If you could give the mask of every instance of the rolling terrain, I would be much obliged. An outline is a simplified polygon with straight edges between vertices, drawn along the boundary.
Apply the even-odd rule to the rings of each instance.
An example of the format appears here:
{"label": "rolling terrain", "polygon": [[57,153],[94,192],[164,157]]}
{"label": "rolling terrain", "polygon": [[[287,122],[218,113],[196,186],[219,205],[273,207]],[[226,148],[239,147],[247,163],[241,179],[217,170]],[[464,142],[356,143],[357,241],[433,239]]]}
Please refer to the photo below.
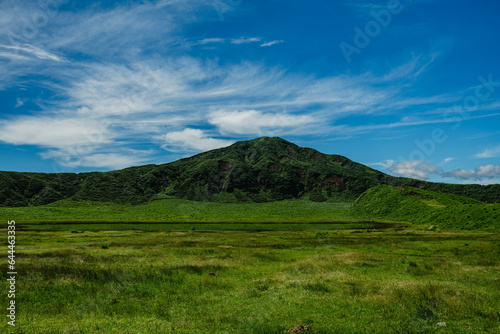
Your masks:
{"label": "rolling terrain", "polygon": [[43,205],[66,199],[135,204],[144,203],[150,200],[171,197],[190,200],[233,203],[238,202],[266,202],[297,198],[303,198],[318,202],[327,201],[353,201],[364,192],[372,187],[380,185],[407,186],[464,196],[491,203],[500,202],[500,185],[483,186],[479,185],[463,185],[435,183],[391,176],[353,161],[343,156],[324,154],[311,148],[304,148],[277,137],[263,137],[252,140],[238,142],[230,146],[198,154],[192,157],[161,165],[148,165],[107,172],[76,173],[40,173],[0,172],[0,206],[9,207],[19,207]]}
{"label": "rolling terrain", "polygon": [[[295,328],[310,328],[310,333],[464,333],[498,333],[500,329],[499,254],[500,204],[489,204],[498,198],[499,186],[447,185],[389,176],[340,156],[323,154],[308,148],[301,148],[279,138],[261,138],[163,165],[151,165],[104,173],[50,174],[0,172],[2,204],[0,216],[16,221],[16,267],[21,272],[16,281],[17,324],[11,333],[235,333],[264,334],[289,332]],[[0,278],[8,280],[8,262],[0,264]],[[0,303],[8,305],[7,294],[1,294]],[[7,332],[5,321],[0,328]]]}
{"label": "rolling terrain", "polygon": [[449,230],[498,230],[500,226],[500,204],[489,204],[466,197],[424,190],[411,187],[394,187],[382,185],[371,188],[361,195],[353,204],[350,210],[353,216],[365,217],[373,219],[382,218],[387,220],[404,221],[409,221],[416,224],[430,224],[429,229],[438,228]]}

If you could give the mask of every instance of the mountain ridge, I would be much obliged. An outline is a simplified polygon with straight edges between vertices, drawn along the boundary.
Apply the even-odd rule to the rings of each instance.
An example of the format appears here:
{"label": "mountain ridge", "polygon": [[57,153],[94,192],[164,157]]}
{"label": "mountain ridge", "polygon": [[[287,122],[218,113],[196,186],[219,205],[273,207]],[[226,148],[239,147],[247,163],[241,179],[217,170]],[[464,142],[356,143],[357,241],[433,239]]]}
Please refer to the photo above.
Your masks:
{"label": "mountain ridge", "polygon": [[229,146],[204,152],[172,162],[158,165],[153,164],[133,167],[108,172],[72,173],[51,173],[0,172],[0,206],[18,206],[41,205],[64,199],[107,201],[135,204],[145,202],[151,199],[171,196],[200,201],[241,202],[245,201],[262,202],[281,200],[289,198],[305,198],[316,201],[354,200],[368,189],[381,184],[396,186],[409,186],[470,197],[482,201],[500,201],[500,185],[485,186],[475,185],[457,185],[429,182],[392,176],[351,160],[344,156],[322,153],[312,148],[302,147],[278,137],[261,137],[250,140],[237,142]]}

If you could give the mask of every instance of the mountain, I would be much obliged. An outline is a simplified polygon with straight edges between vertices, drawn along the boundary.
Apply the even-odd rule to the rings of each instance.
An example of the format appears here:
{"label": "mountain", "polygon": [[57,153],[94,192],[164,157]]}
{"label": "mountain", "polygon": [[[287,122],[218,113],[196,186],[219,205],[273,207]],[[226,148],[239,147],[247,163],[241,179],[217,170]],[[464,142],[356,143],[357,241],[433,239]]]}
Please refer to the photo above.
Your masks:
{"label": "mountain", "polygon": [[337,200],[354,200],[369,188],[383,184],[397,186],[408,186],[466,196],[483,201],[500,201],[500,185],[485,186],[475,185],[457,185],[427,182],[405,178],[394,177],[350,160],[344,156],[323,154],[311,148],[304,148],[277,137],[262,137],[253,140],[237,142],[230,146],[198,154],[188,158],[165,164],[133,167],[111,172],[71,173],[38,173],[0,172],[0,206],[16,206],[41,205],[68,198],[76,200],[111,201],[121,203],[141,203],[152,199],[170,196],[192,200],[234,202],[248,201],[261,202],[304,197],[314,201]]}
{"label": "mountain", "polygon": [[498,230],[500,226],[500,204],[488,204],[466,197],[425,190],[411,187],[396,187],[381,185],[369,189],[358,198],[350,208],[350,212],[355,216],[371,219],[385,219],[395,221],[410,221],[414,223],[430,224],[444,229],[477,230]]}

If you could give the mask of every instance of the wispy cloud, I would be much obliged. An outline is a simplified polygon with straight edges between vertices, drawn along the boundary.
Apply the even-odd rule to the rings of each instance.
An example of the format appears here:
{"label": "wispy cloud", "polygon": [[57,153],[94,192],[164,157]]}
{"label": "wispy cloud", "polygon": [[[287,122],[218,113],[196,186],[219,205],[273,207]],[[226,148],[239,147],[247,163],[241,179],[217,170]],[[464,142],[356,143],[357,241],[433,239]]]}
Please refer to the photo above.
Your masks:
{"label": "wispy cloud", "polygon": [[[44,101],[42,105],[42,116],[26,116],[2,121],[0,129],[11,136],[0,136],[0,140],[14,144],[36,145],[68,152],[60,145],[86,146],[89,142],[88,137],[82,134],[82,129],[92,135],[95,128],[102,129],[101,137],[106,140],[91,143],[95,149],[110,151],[113,145],[130,139],[148,141],[164,132],[195,136],[194,132],[183,132],[185,128],[211,125],[216,134],[240,137],[270,135],[335,133],[342,136],[373,132],[388,129],[444,122],[439,118],[408,118],[398,122],[360,126],[354,126],[337,124],[343,117],[355,115],[386,115],[397,111],[389,111],[392,105],[402,105],[400,90],[386,84],[373,74],[354,76],[338,75],[319,79],[309,76],[291,73],[283,69],[250,62],[223,66],[214,61],[183,56],[173,58],[135,57],[121,64],[88,62],[84,66],[53,69],[52,73],[64,81],[64,85],[43,83],[64,98],[56,101]],[[439,103],[440,99],[429,98],[429,101],[415,100],[405,104]],[[217,142],[201,135],[195,142],[208,141],[211,147]],[[206,147],[198,144],[192,146],[177,143],[177,147],[195,148]],[[40,127],[45,128],[32,137],[31,132]],[[96,152],[87,152],[89,156]],[[311,107],[315,108],[304,114]]]}
{"label": "wispy cloud", "polygon": [[392,167],[395,163],[395,161],[393,160],[384,160],[384,161],[372,163],[366,163],[366,165],[377,166],[381,166],[387,168],[388,168]]}
{"label": "wispy cloud", "polygon": [[283,40],[275,40],[268,42],[263,42],[263,39],[260,37],[251,37],[229,38],[221,38],[215,37],[217,38],[205,38],[188,44],[193,45],[202,45],[221,44],[228,43],[236,45],[243,45],[255,43],[261,43],[259,47],[267,47],[283,43]]}
{"label": "wispy cloud", "polygon": [[281,40],[276,40],[268,42],[267,42],[260,45],[262,47],[267,47],[283,43],[285,41]]}
{"label": "wispy cloud", "polygon": [[53,116],[34,116],[30,117],[26,116],[7,121],[2,121],[0,124],[1,131],[0,136],[1,141],[17,145],[34,145],[52,148],[66,149],[68,147],[91,142],[97,145],[100,144],[111,143],[114,137],[103,124],[94,119],[84,118],[68,118],[55,115]]}
{"label": "wispy cloud", "polygon": [[382,78],[383,81],[392,81],[402,79],[408,80],[409,79],[415,79],[424,72],[428,67],[431,64],[436,60],[440,53],[434,53],[427,56],[421,54],[417,56],[413,56],[412,60],[404,64],[398,66],[392,69],[389,73],[385,74]]}
{"label": "wispy cloud", "polygon": [[26,44],[20,45],[22,46],[16,45],[0,45],[0,48],[17,52],[21,52],[24,56],[20,56],[24,58],[29,58],[26,56],[31,56],[39,59],[46,60],[50,60],[54,61],[59,62],[63,61],[64,59],[56,55],[39,48],[32,45]]}
{"label": "wispy cloud", "polygon": [[12,60],[29,60],[29,57],[17,54],[18,53],[0,52],[0,58],[2,58]]}
{"label": "wispy cloud", "polygon": [[224,134],[251,135],[261,135],[265,134],[280,135],[287,129],[292,129],[296,134],[299,127],[307,127],[312,124],[319,123],[321,119],[315,119],[309,115],[292,115],[284,113],[264,113],[257,110],[235,111],[226,111],[222,110],[211,113],[208,120],[209,123],[215,125],[220,132]]}
{"label": "wispy cloud", "polygon": [[86,167],[114,169],[118,169],[143,164],[149,161],[149,154],[152,152],[142,152],[135,150],[120,150],[124,153],[109,152],[103,153],[95,153],[76,155],[59,151],[48,151],[42,154],[43,159],[54,159],[61,165],[69,168]]}
{"label": "wispy cloud", "polygon": [[474,169],[474,170],[470,171],[463,169],[459,169],[449,172],[443,174],[444,178],[445,177],[453,178],[463,180],[478,180],[500,178],[500,165],[487,164],[489,165],[484,165]]}
{"label": "wispy cloud", "polygon": [[17,97],[16,102],[15,108],[18,108],[24,105],[24,101],[22,99],[18,98]]}
{"label": "wispy cloud", "polygon": [[197,44],[205,45],[206,44],[219,43],[223,43],[227,40],[223,38],[206,38],[197,42]]}
{"label": "wispy cloud", "polygon": [[448,177],[453,178],[465,180],[472,179],[476,177],[474,173],[464,169],[458,169],[456,170],[444,173],[443,174],[444,177]]}
{"label": "wispy cloud", "polygon": [[[77,166],[71,157],[77,157],[81,166],[110,167],[114,159],[120,166],[148,160],[149,151],[130,150],[140,143],[151,143],[169,150],[201,150],[223,146],[237,139],[261,135],[314,134],[348,136],[371,133],[387,138],[394,129],[456,121],[441,117],[459,98],[452,94],[415,94],[415,81],[431,68],[439,53],[417,54],[385,71],[369,71],[357,74],[341,72],[324,75],[305,74],[279,65],[269,65],[262,61],[196,56],[186,49],[206,49],[218,47],[241,51],[251,47],[261,52],[260,48],[281,44],[284,40],[271,40],[265,36],[239,35],[198,39],[185,34],[191,25],[218,18],[212,3],[202,0],[174,0],[135,2],[100,8],[96,5],[84,5],[78,12],[59,10],[52,13],[44,26],[37,31],[36,39],[24,36],[25,22],[40,12],[40,5],[32,1],[9,1],[0,3],[0,70],[0,89],[21,84],[41,87],[54,97],[40,99],[36,113],[17,99],[16,108],[25,109],[25,115],[6,117],[0,121],[0,141],[16,145],[34,145],[44,150],[43,157],[55,159],[65,166]],[[395,166],[394,172],[423,177],[433,172],[428,165],[420,163]],[[478,112],[463,120],[495,116],[494,103],[484,103]],[[369,120],[361,125],[348,122],[352,116],[364,116]],[[493,149],[479,154],[485,157],[500,153]]]}
{"label": "wispy cloud", "polygon": [[155,138],[166,142],[161,146],[165,149],[171,151],[204,151],[224,147],[231,145],[235,141],[213,138],[208,136],[203,130],[190,128],[183,129],[185,130],[170,132]]}
{"label": "wispy cloud", "polygon": [[[428,162],[419,160],[409,161],[404,161],[396,163],[392,160],[369,164],[386,167],[388,171],[394,175],[424,180],[428,180],[432,174],[445,178],[452,178],[463,181],[482,181],[485,179],[495,179],[500,178],[500,166],[490,164],[481,166],[472,170],[458,169],[446,172],[442,167]],[[448,157],[446,160],[450,161]]]}
{"label": "wispy cloud", "polygon": [[475,155],[476,158],[488,158],[499,157],[500,155],[500,145],[498,146],[486,149],[483,151]]}
{"label": "wispy cloud", "polygon": [[262,38],[258,37],[242,37],[240,38],[232,39],[229,41],[233,44],[238,44],[236,45],[243,44],[256,43],[261,42]]}

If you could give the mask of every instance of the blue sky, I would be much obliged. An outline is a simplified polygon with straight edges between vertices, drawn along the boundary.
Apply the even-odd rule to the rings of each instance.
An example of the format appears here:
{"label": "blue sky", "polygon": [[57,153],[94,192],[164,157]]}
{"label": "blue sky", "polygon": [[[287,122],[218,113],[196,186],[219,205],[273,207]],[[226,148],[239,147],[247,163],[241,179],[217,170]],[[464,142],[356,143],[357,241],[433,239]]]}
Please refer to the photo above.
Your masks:
{"label": "blue sky", "polygon": [[46,1],[0,1],[0,170],[44,172],[66,172],[103,171],[150,163],[165,163],[206,150],[261,136],[279,136],[303,146],[312,147],[326,153],[339,154],[391,174],[442,182],[491,184],[500,182],[500,24],[498,20],[500,5],[494,1],[436,0],[347,1],[239,0],[92,1],[50,0]]}

